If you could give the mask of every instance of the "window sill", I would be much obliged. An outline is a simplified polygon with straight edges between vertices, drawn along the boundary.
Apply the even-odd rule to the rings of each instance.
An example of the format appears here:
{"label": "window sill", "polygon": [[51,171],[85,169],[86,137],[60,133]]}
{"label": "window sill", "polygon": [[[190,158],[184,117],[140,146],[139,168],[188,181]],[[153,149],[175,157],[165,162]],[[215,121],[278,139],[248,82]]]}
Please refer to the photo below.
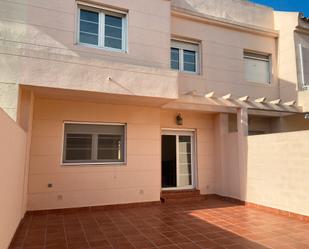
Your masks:
{"label": "window sill", "polygon": [[62,162],[61,165],[61,166],[68,167],[72,166],[81,167],[96,167],[103,166],[101,167],[116,166],[125,166],[128,164],[125,162],[104,162],[82,163],[66,163]]}
{"label": "window sill", "polygon": [[173,69],[169,69],[172,71],[180,74],[181,75],[189,76],[187,75],[191,76],[201,76],[203,75],[199,72],[182,71],[177,70]]}
{"label": "window sill", "polygon": [[126,54],[129,52],[125,49],[118,49],[106,47],[102,47],[98,46],[85,43],[81,43],[79,42],[74,44],[77,45],[75,46],[82,47],[96,49],[103,51],[112,52],[120,53],[125,54]]}

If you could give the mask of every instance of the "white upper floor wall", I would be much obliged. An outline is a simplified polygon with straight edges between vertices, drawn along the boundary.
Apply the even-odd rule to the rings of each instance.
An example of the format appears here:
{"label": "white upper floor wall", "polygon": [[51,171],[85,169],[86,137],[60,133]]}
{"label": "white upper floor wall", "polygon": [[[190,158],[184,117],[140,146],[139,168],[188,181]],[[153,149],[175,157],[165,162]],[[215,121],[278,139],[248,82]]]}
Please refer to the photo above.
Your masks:
{"label": "white upper floor wall", "polygon": [[[0,96],[0,105],[13,117],[17,106],[18,84],[119,94],[176,99],[179,93],[195,90],[201,93],[212,91],[222,94],[231,93],[236,96],[266,97],[273,99],[280,97],[277,72],[277,33],[274,26],[274,17],[272,9],[239,0],[173,0],[86,0],[82,1],[68,0],[43,1],[39,0],[0,0],[0,50],[1,56],[0,91],[7,93]],[[122,35],[126,38],[124,51],[117,51],[80,44],[79,35],[80,19],[77,5],[96,11],[104,10],[108,13],[118,13],[126,17]],[[198,44],[198,74],[182,73],[170,69],[170,51],[172,39],[192,41]],[[244,58],[244,51],[248,51],[269,56],[269,82],[265,84],[250,82],[246,78],[246,62]],[[102,22],[99,35],[103,45],[104,22]],[[283,100],[290,100],[289,93]]]}
{"label": "white upper floor wall", "polygon": [[249,25],[266,29],[274,30],[274,23],[273,10],[265,6],[256,4],[245,0],[180,0],[172,0],[172,9],[186,12],[203,17],[210,17],[214,18],[221,19],[227,22]]}

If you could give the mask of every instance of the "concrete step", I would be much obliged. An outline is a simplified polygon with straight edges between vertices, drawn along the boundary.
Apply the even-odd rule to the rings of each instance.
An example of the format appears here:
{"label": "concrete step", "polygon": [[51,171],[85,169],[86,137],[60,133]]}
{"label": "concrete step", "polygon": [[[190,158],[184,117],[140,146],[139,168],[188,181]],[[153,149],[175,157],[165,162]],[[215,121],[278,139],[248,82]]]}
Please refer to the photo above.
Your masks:
{"label": "concrete step", "polygon": [[174,198],[162,198],[161,196],[161,202],[165,204],[181,203],[194,202],[201,201],[206,199],[205,196],[201,196],[201,195],[199,196],[190,197]]}
{"label": "concrete step", "polygon": [[205,198],[205,197],[200,195],[200,191],[196,189],[191,189],[193,190],[180,190],[162,191],[161,194],[161,202],[166,203],[177,203],[195,201],[204,200]]}

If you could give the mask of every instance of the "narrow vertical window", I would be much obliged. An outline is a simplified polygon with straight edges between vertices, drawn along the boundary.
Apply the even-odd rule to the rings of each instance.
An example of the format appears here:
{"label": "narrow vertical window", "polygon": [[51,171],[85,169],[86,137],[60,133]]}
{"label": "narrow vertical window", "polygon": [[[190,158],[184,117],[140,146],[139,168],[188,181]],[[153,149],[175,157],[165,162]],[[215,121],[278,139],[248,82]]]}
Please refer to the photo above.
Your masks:
{"label": "narrow vertical window", "polygon": [[184,71],[192,72],[196,72],[196,53],[195,51],[185,50],[184,51],[184,57],[183,61],[184,67]]}
{"label": "narrow vertical window", "polygon": [[271,64],[270,55],[248,52],[244,51],[245,69],[245,77],[248,82],[251,82],[269,84],[271,81]]}
{"label": "narrow vertical window", "polygon": [[122,18],[120,17],[113,16],[109,15],[105,15],[105,46],[108,47],[118,49],[122,49]]}
{"label": "narrow vertical window", "polygon": [[300,69],[302,81],[302,86],[300,87],[304,90],[309,90],[309,47],[302,46],[300,43],[299,47],[300,57]]}
{"label": "narrow vertical window", "polygon": [[94,45],[98,45],[99,29],[99,13],[97,12],[90,11],[81,9],[80,12],[80,32],[79,34],[81,43],[85,43]]}

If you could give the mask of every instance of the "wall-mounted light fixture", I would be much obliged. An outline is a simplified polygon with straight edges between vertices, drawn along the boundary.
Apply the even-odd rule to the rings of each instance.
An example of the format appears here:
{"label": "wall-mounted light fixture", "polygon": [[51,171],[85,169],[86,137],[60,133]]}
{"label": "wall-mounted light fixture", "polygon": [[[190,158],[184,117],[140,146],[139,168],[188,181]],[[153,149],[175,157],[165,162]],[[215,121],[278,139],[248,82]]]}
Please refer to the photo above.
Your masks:
{"label": "wall-mounted light fixture", "polygon": [[179,125],[183,125],[183,118],[181,114],[182,113],[178,113],[176,117],[176,124]]}

